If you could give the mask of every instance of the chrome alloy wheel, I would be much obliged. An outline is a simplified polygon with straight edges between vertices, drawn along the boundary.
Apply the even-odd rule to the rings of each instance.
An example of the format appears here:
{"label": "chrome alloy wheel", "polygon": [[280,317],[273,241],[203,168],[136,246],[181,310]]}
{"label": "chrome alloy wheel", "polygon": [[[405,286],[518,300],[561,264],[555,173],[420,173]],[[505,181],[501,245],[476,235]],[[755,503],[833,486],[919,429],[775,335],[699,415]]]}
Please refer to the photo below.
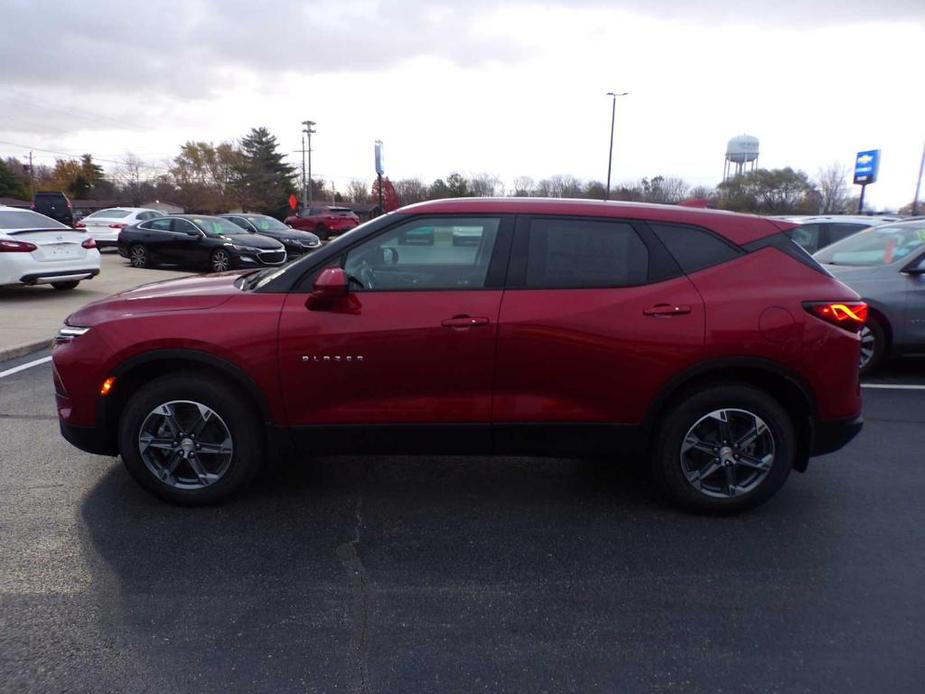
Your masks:
{"label": "chrome alloy wheel", "polygon": [[231,260],[227,251],[219,249],[212,254],[211,260],[213,272],[224,272],[229,270],[231,266]]}
{"label": "chrome alloy wheel", "polygon": [[130,250],[130,265],[137,268],[144,268],[147,264],[146,250],[143,246],[135,245]]}
{"label": "chrome alloy wheel", "polygon": [[874,356],[876,349],[876,337],[868,325],[864,325],[859,334],[861,342],[859,364],[860,369],[864,369]]}
{"label": "chrome alloy wheel", "polygon": [[744,495],[755,489],[767,476],[774,464],[775,442],[771,431],[762,418],[746,410],[728,408],[713,411],[702,417],[691,426],[682,442],[680,457],[682,471],[689,484],[708,497],[731,498]]}
{"label": "chrome alloy wheel", "polygon": [[230,467],[233,453],[233,441],[227,425],[218,414],[203,404],[191,401],[178,400],[164,403],[154,408],[145,418],[138,435],[139,452],[146,467],[161,482],[176,489],[191,490],[202,488],[213,484],[220,480]]}

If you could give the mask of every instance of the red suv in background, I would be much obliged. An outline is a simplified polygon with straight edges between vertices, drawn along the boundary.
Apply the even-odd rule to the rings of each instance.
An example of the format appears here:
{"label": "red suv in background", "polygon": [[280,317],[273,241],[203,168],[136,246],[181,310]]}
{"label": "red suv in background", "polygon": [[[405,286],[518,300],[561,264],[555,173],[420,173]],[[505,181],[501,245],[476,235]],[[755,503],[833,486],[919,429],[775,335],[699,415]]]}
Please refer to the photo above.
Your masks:
{"label": "red suv in background", "polygon": [[359,218],[349,207],[317,206],[305,209],[298,215],[291,215],[285,219],[285,223],[293,228],[313,232],[323,241],[354,228],[359,225]]}
{"label": "red suv in background", "polygon": [[[782,485],[791,469],[805,470],[810,456],[837,450],[862,426],[858,376],[859,336],[867,306],[782,233],[793,225],[758,217],[678,207],[563,200],[469,199],[420,203],[381,217],[284,268],[184,278],[140,287],[88,305],[69,317],[58,337],[53,358],[58,410],[63,436],[83,450],[121,457],[138,483],[164,500],[201,504],[223,498],[251,480],[266,459],[280,454],[350,452],[502,453],[646,459],[658,486],[676,503],[697,510],[741,510],[764,502]],[[407,243],[424,229],[433,243]],[[462,232],[470,243],[453,244]]]}

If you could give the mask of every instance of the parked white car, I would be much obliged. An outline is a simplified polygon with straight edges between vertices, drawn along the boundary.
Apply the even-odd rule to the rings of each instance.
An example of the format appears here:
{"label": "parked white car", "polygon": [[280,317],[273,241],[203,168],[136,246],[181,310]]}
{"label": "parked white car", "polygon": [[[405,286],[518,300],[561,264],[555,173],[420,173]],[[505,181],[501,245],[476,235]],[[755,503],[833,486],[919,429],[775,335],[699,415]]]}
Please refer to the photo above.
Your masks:
{"label": "parked white car", "polygon": [[119,207],[100,210],[84,217],[74,225],[76,229],[83,229],[96,241],[98,248],[117,247],[118,235],[121,230],[136,223],[158,217],[165,216],[162,212],[147,208]]}
{"label": "parked white car", "polygon": [[46,216],[29,210],[0,206],[0,285],[24,285],[50,284],[57,290],[69,290],[78,286],[79,282],[96,276],[100,270],[100,256],[94,239],[81,230],[75,230]]}

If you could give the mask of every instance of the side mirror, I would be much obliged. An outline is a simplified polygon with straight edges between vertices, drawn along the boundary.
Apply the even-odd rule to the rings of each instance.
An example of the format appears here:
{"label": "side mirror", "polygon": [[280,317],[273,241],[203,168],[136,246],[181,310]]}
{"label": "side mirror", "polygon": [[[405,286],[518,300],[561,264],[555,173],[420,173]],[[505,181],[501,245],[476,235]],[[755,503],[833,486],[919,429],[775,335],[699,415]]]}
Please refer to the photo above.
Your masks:
{"label": "side mirror", "polygon": [[311,310],[323,310],[330,307],[337,300],[347,296],[348,288],[347,275],[341,267],[330,267],[323,270],[316,279],[313,286],[313,290],[306,302],[306,307]]}

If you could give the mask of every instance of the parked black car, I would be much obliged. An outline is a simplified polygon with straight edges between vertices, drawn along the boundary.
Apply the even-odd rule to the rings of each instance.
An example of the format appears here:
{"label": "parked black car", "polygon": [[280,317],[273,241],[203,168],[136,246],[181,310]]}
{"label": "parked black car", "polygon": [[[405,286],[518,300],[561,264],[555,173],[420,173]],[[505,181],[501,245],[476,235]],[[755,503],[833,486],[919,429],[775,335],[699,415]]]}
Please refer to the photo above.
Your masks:
{"label": "parked black car", "polygon": [[226,219],[214,216],[196,215],[175,215],[145,221],[121,230],[118,240],[118,252],[129,259],[133,267],[146,267],[160,263],[200,267],[205,267],[214,272],[222,272],[230,269],[279,265],[286,261],[286,251],[282,244],[274,239],[248,232]]}
{"label": "parked black car", "polygon": [[37,212],[49,217],[65,225],[73,227],[75,221],[74,216],[74,212],[70,201],[63,192],[55,191],[43,191],[35,193],[33,200],[32,209]]}
{"label": "parked black car", "polygon": [[289,258],[298,257],[321,247],[321,241],[318,236],[310,232],[294,229],[268,215],[244,213],[237,214],[232,213],[219,215],[223,218],[229,220],[247,231],[276,239],[284,245]]}

